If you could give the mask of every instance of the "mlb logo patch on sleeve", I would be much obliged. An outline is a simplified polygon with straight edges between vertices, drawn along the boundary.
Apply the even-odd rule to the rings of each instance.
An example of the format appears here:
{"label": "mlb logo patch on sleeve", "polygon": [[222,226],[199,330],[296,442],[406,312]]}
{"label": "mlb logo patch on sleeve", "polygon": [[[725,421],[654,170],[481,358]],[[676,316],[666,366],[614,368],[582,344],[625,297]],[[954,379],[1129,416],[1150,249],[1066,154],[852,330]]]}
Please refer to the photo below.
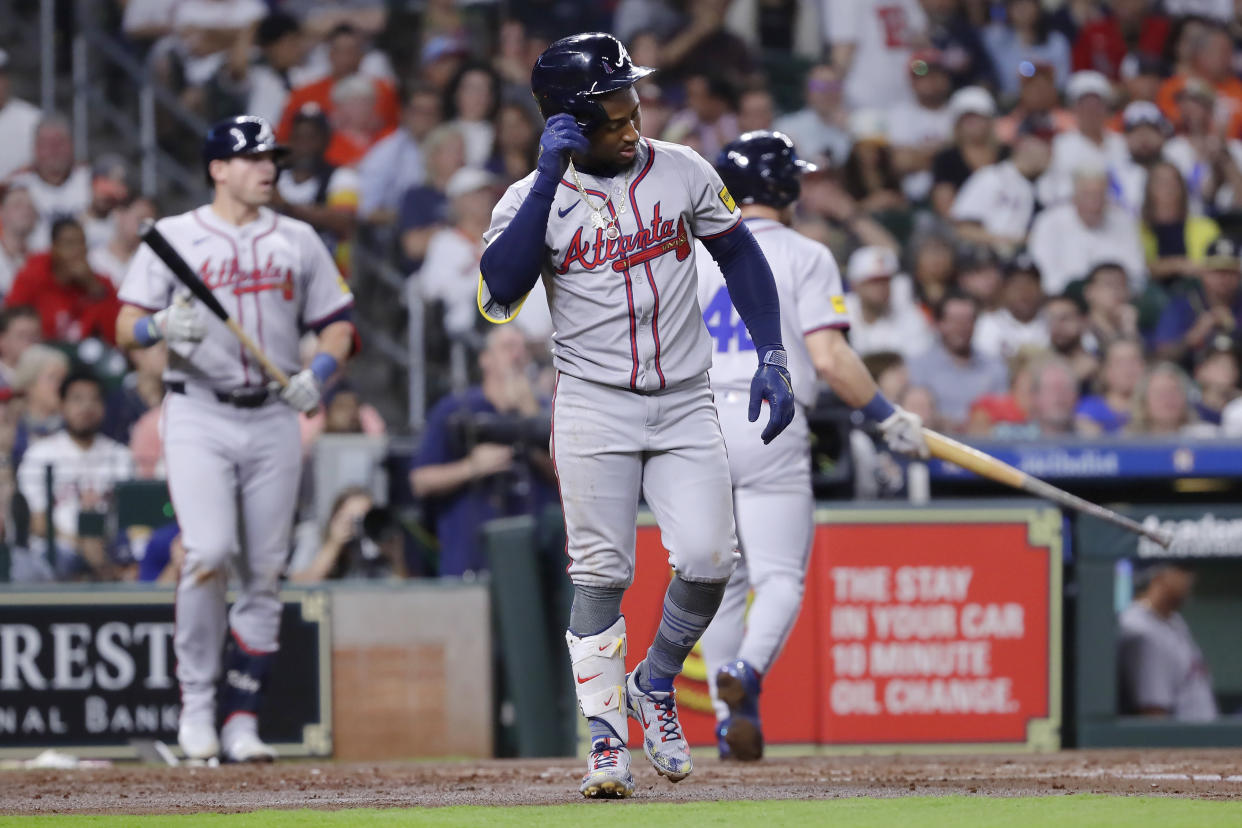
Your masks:
{"label": "mlb logo patch on sleeve", "polygon": [[722,202],[730,212],[736,211],[736,203],[726,187],[723,185],[718,194]]}

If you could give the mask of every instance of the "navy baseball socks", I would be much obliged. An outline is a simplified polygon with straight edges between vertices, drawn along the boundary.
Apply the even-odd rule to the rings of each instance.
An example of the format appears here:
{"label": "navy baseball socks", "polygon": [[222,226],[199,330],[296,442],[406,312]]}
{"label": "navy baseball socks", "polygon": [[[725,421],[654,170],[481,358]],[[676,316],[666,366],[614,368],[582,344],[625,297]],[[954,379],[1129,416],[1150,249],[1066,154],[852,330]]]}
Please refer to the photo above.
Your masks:
{"label": "navy baseball socks", "polygon": [[673,682],[689,654],[712,620],[722,600],[726,583],[690,582],[675,575],[666,593],[661,620],[655,639],[645,658],[627,678],[626,697],[628,715],[640,723],[644,733],[644,752],[659,774],[674,782],[684,779],[692,770],[693,762],[678,718]]}
{"label": "navy baseball socks", "polygon": [[721,759],[736,759],[742,761],[753,761],[763,758],[763,739],[759,715],[759,699],[762,677],[752,665],[743,659],[736,659],[721,667],[716,674],[716,689],[718,699],[726,705],[729,712],[727,717],[719,722],[716,731],[719,751]]}
{"label": "navy baseball socks", "polygon": [[270,762],[277,758],[276,751],[259,739],[257,721],[275,654],[271,652],[264,653],[246,649],[234,635],[228,642],[225,656],[223,690],[221,697],[221,745],[225,759],[234,762]]}

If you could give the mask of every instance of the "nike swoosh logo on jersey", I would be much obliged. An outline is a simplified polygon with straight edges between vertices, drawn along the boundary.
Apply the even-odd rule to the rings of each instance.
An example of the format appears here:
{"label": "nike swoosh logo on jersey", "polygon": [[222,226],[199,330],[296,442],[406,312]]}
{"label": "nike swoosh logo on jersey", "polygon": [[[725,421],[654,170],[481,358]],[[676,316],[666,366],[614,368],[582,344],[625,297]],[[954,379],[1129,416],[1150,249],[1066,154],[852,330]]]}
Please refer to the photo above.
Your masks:
{"label": "nike swoosh logo on jersey", "polygon": [[602,675],[602,672],[584,678],[579,676],[575,676],[578,684],[584,684]]}
{"label": "nike swoosh logo on jersey", "polygon": [[192,246],[195,246],[210,239],[210,236],[205,236],[200,238],[196,239],[192,242]]}
{"label": "nike swoosh logo on jersey", "polygon": [[581,202],[576,201],[568,207],[564,209],[558,209],[558,217],[563,218],[570,212],[576,208]]}

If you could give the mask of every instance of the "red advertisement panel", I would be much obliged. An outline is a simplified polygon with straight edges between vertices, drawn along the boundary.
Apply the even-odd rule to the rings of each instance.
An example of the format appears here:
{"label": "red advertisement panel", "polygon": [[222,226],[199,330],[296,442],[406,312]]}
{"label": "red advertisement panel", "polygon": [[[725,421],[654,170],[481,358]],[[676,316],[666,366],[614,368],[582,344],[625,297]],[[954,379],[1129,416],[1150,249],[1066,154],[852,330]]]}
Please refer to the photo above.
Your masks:
{"label": "red advertisement panel", "polygon": [[[918,509],[901,511],[896,523],[870,519],[817,525],[803,608],[783,654],[764,681],[761,713],[768,744],[877,745],[1024,743],[1028,738],[1027,724],[1034,720],[1057,718],[1052,671],[1059,655],[1054,566],[1060,566],[1056,544],[1031,544],[1029,520],[975,510],[961,522],[920,522]],[[639,527],[637,576],[623,603],[629,635],[628,667],[632,668],[644,655],[658,627],[663,596],[671,574],[657,528]],[[677,683],[682,721],[692,745],[714,745],[714,719],[708,695],[705,666],[696,650]]]}

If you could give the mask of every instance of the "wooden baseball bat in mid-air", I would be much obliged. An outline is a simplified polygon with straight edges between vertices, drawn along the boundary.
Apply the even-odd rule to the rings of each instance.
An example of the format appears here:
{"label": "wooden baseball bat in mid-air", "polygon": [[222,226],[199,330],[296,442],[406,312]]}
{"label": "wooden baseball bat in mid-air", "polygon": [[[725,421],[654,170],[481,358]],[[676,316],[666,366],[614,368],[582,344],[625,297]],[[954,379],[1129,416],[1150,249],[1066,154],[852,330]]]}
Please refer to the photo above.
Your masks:
{"label": "wooden baseball bat in mid-air", "polygon": [[142,229],[141,238],[173,273],[178,280],[215,315],[225,324],[246,350],[260,365],[266,374],[278,383],[282,388],[289,385],[289,376],[279,368],[232,318],[210,290],[157,228],[154,221],[147,221]]}
{"label": "wooden baseball bat in mid-air", "polygon": [[1067,492],[1028,474],[994,457],[930,429],[924,428],[923,435],[932,455],[942,460],[951,462],[978,475],[1066,507],[1101,519],[1148,538],[1165,548],[1169,547],[1173,539],[1170,533],[1158,528],[1144,526],[1116,512]]}

